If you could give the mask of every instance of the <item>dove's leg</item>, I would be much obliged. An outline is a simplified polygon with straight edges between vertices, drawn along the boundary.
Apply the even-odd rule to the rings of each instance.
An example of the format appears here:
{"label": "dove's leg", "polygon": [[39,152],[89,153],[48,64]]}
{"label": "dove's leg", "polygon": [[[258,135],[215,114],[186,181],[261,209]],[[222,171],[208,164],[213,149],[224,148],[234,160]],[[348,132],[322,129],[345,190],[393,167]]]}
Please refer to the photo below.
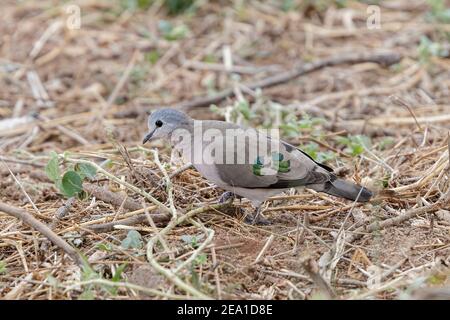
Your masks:
{"label": "dove's leg", "polygon": [[256,206],[256,209],[253,215],[246,214],[244,221],[249,224],[256,225],[270,225],[271,223],[262,213],[262,205],[260,204]]}
{"label": "dove's leg", "polygon": [[226,191],[221,195],[218,202],[222,204],[227,202],[231,199],[237,198],[241,199],[242,197],[239,196],[230,191]]}

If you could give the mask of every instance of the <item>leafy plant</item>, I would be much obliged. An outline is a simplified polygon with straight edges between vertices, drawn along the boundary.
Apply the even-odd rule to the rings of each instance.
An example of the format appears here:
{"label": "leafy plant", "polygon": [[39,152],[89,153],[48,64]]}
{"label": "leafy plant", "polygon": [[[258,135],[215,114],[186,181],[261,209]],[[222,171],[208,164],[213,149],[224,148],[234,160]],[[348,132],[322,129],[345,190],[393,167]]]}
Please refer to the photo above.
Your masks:
{"label": "leafy plant", "polygon": [[169,14],[174,15],[180,14],[184,12],[192,7],[195,1],[196,0],[165,0],[164,3],[165,6],[168,11]]}
{"label": "leafy plant", "polygon": [[[105,291],[110,294],[115,295],[117,294],[117,287],[105,284],[96,284],[88,284],[83,286],[83,291],[78,298],[80,300],[93,300],[95,297],[95,289],[99,288]],[[82,263],[81,280],[84,281],[102,279],[102,275],[95,271],[89,264],[86,258],[83,255],[82,259]],[[126,263],[120,265],[115,271],[110,280],[112,282],[119,282],[123,280],[122,274],[127,265]]]}
{"label": "leafy plant", "polygon": [[446,49],[439,43],[431,41],[427,36],[422,36],[420,42],[418,49],[419,58],[422,63],[428,63],[431,57],[435,56],[436,57],[447,57],[449,54],[448,50]]}
{"label": "leafy plant", "polygon": [[158,28],[162,35],[166,40],[173,41],[185,38],[188,34],[190,32],[189,28],[185,25],[184,24],[180,24],[175,26],[170,22],[166,20],[160,20],[158,24]]}
{"label": "leafy plant", "polygon": [[84,193],[82,186],[83,180],[88,179],[90,180],[95,178],[96,168],[91,165],[87,164],[76,164],[72,169],[68,169],[63,175],[60,169],[58,159],[58,155],[54,152],[50,152],[50,159],[45,167],[45,171],[49,179],[54,182],[57,188],[63,195],[67,197],[71,197],[76,196],[83,199]]}
{"label": "leafy plant", "polygon": [[159,52],[157,50],[153,50],[146,53],[145,54],[145,59],[153,65],[159,60],[160,56]]}
{"label": "leafy plant", "polygon": [[192,235],[183,235],[181,236],[181,240],[195,249],[198,248],[199,244],[199,240],[201,240],[204,236],[204,234],[201,234],[197,236],[196,235],[190,236]]}
{"label": "leafy plant", "polygon": [[[114,275],[112,276],[111,281],[117,283],[117,282],[121,282],[123,279],[122,275],[127,265],[126,263],[119,265],[115,271]],[[117,293],[118,287],[112,286],[106,286],[106,288],[111,294],[116,295]]]}
{"label": "leafy plant", "polygon": [[283,124],[280,125],[280,129],[282,130],[282,134],[291,137],[296,137],[300,135],[306,131],[312,135],[317,135],[321,128],[320,126],[326,121],[323,118],[313,117],[304,112],[299,120],[295,115],[293,117],[291,113],[284,115],[283,120]]}
{"label": "leafy plant", "polygon": [[0,274],[5,274],[7,273],[6,262],[4,261],[0,261]]}
{"label": "leafy plant", "polygon": [[378,146],[380,150],[384,150],[386,149],[393,144],[394,144],[395,141],[394,138],[390,137],[385,137],[379,142]]}
{"label": "leafy plant", "polygon": [[96,248],[102,251],[109,252],[113,251],[112,250],[112,248],[110,244],[100,243],[96,245]]}
{"label": "leafy plant", "polygon": [[310,142],[310,143],[300,146],[300,149],[306,153],[316,161],[320,163],[330,161],[336,158],[336,154],[334,152],[330,151],[320,151],[319,145],[318,144],[314,142]]}
{"label": "leafy plant", "polygon": [[71,197],[79,193],[83,190],[82,187],[82,180],[80,176],[77,172],[73,171],[67,171],[63,176],[61,182],[61,190],[66,196]]}
{"label": "leafy plant", "polygon": [[202,253],[198,255],[194,261],[193,260],[194,265],[201,265],[206,263],[207,261],[207,255],[204,253]]}
{"label": "leafy plant", "polygon": [[199,266],[206,264],[207,260],[207,255],[204,253],[200,253],[192,263],[190,269],[191,276],[191,280],[194,286],[199,290],[201,286],[200,277],[197,271],[196,272],[196,267]]}
{"label": "leafy plant", "polygon": [[429,20],[444,23],[450,23],[450,9],[446,5],[446,1],[444,0],[429,0],[427,1],[432,10],[427,14],[428,21]]}
{"label": "leafy plant", "polygon": [[219,114],[225,117],[227,121],[247,125],[252,119],[256,118],[256,113],[252,109],[249,102],[246,100],[241,101],[237,101],[232,105],[225,108],[219,108],[215,105],[212,105],[210,108],[213,113]]}
{"label": "leafy plant", "polygon": [[[171,15],[177,15],[183,13],[194,6],[195,0],[163,0],[163,4],[167,11]],[[121,3],[122,8],[130,10],[145,10],[149,8],[156,0],[120,0],[120,5]]]}
{"label": "leafy plant", "polygon": [[125,9],[132,10],[139,10],[137,9],[143,10],[148,9],[153,2],[155,0],[120,0],[120,2],[121,6]]}
{"label": "leafy plant", "polygon": [[370,140],[367,136],[361,135],[355,135],[357,136],[340,137],[336,137],[337,143],[341,145],[344,145],[345,147],[344,151],[348,153],[353,156],[357,156],[363,153],[365,149],[365,148],[369,148],[371,144]]}
{"label": "leafy plant", "polygon": [[[87,257],[82,256],[81,280],[86,281],[96,279],[101,279],[101,277],[89,264],[86,258]],[[80,300],[93,300],[95,296],[94,291],[94,287],[96,287],[92,284],[90,284],[83,287],[83,291],[78,298]]]}
{"label": "leafy plant", "polygon": [[128,233],[126,238],[122,240],[121,245],[122,248],[127,249],[131,248],[135,249],[139,249],[143,247],[143,243],[141,234],[137,231],[135,230],[130,230]]}

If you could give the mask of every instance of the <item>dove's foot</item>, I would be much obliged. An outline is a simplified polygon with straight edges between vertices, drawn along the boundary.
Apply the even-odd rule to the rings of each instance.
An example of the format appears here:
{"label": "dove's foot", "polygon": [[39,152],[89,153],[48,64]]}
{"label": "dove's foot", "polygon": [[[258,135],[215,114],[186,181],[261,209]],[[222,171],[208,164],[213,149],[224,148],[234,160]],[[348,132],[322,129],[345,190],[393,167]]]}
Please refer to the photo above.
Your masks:
{"label": "dove's foot", "polygon": [[262,209],[260,208],[258,208],[253,215],[247,214],[244,219],[244,222],[248,224],[255,225],[270,225],[272,224],[270,220],[269,220],[261,213]]}
{"label": "dove's foot", "polygon": [[240,197],[236,195],[232,192],[230,191],[226,191],[221,195],[219,199],[219,203],[222,204],[228,202],[231,198],[232,200],[232,202],[235,198],[239,198],[240,200]]}

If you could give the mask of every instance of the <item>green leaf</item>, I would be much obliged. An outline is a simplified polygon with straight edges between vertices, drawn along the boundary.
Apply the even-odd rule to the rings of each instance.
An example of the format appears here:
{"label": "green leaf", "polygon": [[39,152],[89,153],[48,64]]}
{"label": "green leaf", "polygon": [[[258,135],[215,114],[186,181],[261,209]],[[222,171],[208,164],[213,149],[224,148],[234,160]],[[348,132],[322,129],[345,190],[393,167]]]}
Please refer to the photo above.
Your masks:
{"label": "green leaf", "polygon": [[107,168],[111,169],[112,168],[114,164],[112,160],[111,159],[107,159],[101,163],[100,166],[100,167],[105,168]]}
{"label": "green leaf", "polygon": [[422,36],[420,40],[420,44],[417,50],[421,61],[423,63],[427,63],[432,56],[441,57],[445,57],[449,55],[449,51],[445,49],[442,44],[435,42],[431,41],[427,36]]}
{"label": "green leaf", "polygon": [[131,248],[138,249],[142,248],[143,244],[142,237],[138,231],[134,230],[130,230],[128,233],[126,238],[122,240],[121,245],[122,248],[127,249]]}
{"label": "green leaf", "polygon": [[243,115],[246,120],[250,120],[254,116],[250,108],[248,101],[239,101],[237,105],[237,110]]}
{"label": "green leaf", "polygon": [[201,255],[200,253],[194,261],[194,264],[197,265],[201,265],[206,263],[207,261],[207,255],[205,253],[201,253]]}
{"label": "green leaf", "polygon": [[179,14],[187,10],[193,5],[194,1],[195,0],[164,0],[164,4],[167,9],[169,14],[174,15]]}
{"label": "green leaf", "polygon": [[75,171],[78,172],[81,178],[82,179],[87,178],[91,180],[94,179],[97,171],[97,169],[93,166],[89,164],[81,163],[83,164],[76,164],[74,168]]}
{"label": "green leaf", "polygon": [[122,275],[123,272],[127,265],[126,263],[122,264],[116,269],[116,270],[113,277],[112,277],[111,281],[115,282],[119,282],[119,281],[123,280]]}
{"label": "green leaf", "polygon": [[6,274],[8,270],[7,270],[6,266],[6,262],[4,261],[0,261],[0,274]]}
{"label": "green leaf", "polygon": [[49,179],[55,182],[59,180],[61,175],[60,172],[58,164],[58,156],[53,150],[50,154],[51,158],[48,162],[45,168],[45,171]]}
{"label": "green leaf", "polygon": [[163,36],[166,40],[172,41],[181,39],[186,37],[189,32],[189,28],[185,25],[181,24],[176,26],[173,26],[169,21],[165,20],[160,20],[158,24],[158,27]]}
{"label": "green leaf", "polygon": [[337,141],[338,145],[339,144],[348,146],[350,143],[350,139],[346,137],[339,136],[334,139]]}
{"label": "green leaf", "polygon": [[317,161],[318,153],[319,152],[319,148],[318,144],[314,142],[310,142],[310,143],[303,145],[299,148],[302,150],[315,160]]}
{"label": "green leaf", "polygon": [[193,236],[189,235],[183,235],[180,237],[182,241],[194,248],[197,248],[199,245],[198,241],[202,239],[204,236],[204,234],[202,234],[198,236],[194,235]]}
{"label": "green leaf", "polygon": [[164,34],[168,34],[173,28],[172,24],[169,21],[165,20],[160,20],[158,23],[158,29]]}
{"label": "green leaf", "polygon": [[82,180],[80,176],[77,172],[73,171],[67,171],[64,175],[62,179],[61,187],[63,192],[66,196],[71,197],[82,191]]}
{"label": "green leaf", "polygon": [[113,251],[112,250],[112,248],[110,244],[100,243],[95,247],[98,249],[102,251],[109,252]]}
{"label": "green leaf", "polygon": [[316,161],[317,161],[321,163],[326,162],[332,160],[336,158],[336,154],[334,152],[330,151],[325,151],[327,152],[318,152],[317,154]]}
{"label": "green leaf", "polygon": [[384,137],[379,143],[379,149],[381,150],[385,150],[388,149],[386,148],[394,144],[395,140],[391,137]]}
{"label": "green leaf", "polygon": [[159,60],[160,56],[159,52],[157,50],[153,50],[151,51],[146,53],[145,56],[146,60],[150,62],[153,65]]}
{"label": "green leaf", "polygon": [[[123,278],[122,275],[124,270],[127,265],[126,263],[122,264],[116,269],[116,270],[112,278],[111,279],[112,282],[119,282],[124,279]],[[107,291],[111,294],[113,295],[117,295],[118,287],[106,285],[105,284],[102,288]]]}
{"label": "green leaf", "polygon": [[191,281],[193,284],[195,288],[199,289],[200,287],[200,279],[198,274],[192,267],[191,272]]}

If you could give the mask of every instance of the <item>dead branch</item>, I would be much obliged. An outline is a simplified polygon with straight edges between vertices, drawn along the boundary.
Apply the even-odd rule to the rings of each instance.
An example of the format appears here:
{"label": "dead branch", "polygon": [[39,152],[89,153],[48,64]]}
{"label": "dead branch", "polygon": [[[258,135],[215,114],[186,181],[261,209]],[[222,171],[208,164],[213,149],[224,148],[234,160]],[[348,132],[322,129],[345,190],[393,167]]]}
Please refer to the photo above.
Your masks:
{"label": "dead branch", "polygon": [[36,219],[28,212],[20,208],[14,207],[0,202],[0,211],[15,217],[21,220],[26,224],[38,231],[48,238],[52,243],[59,247],[67,253],[78,265],[82,265],[83,261],[81,257],[75,249],[70,246],[67,242],[53,232],[48,226]]}
{"label": "dead branch", "polygon": [[[327,67],[343,64],[353,64],[367,62],[373,62],[384,66],[388,66],[399,62],[402,57],[400,54],[392,52],[378,52],[374,53],[352,53],[332,57],[301,65],[292,70],[279,73],[261,80],[245,84],[242,86],[252,90],[259,88],[265,88],[275,86],[284,83],[311,72]],[[204,97],[198,98],[175,105],[175,108],[184,109],[190,109],[196,107],[205,107],[219,102],[233,95],[234,95],[234,88],[228,88],[211,97]]]}
{"label": "dead branch", "polygon": [[354,230],[351,235],[347,237],[346,242],[352,242],[359,238],[365,233],[370,233],[387,228],[398,225],[402,223],[419,215],[429,212],[433,212],[440,209],[448,203],[450,199],[450,188],[439,200],[432,204],[425,206],[411,209],[400,215],[395,217],[384,220],[380,222],[376,221],[366,226],[362,226]]}
{"label": "dead branch", "polygon": [[131,211],[135,211],[141,209],[142,209],[142,205],[135,201],[129,198],[122,194],[116,193],[109,191],[102,187],[87,183],[84,183],[83,186],[84,190],[96,198],[107,203],[109,203],[119,208],[123,204],[123,208]]}
{"label": "dead branch", "polygon": [[[98,224],[87,227],[89,229],[95,232],[107,232],[113,230],[115,225],[125,225],[129,226],[139,224],[148,224],[146,214],[141,214],[131,217],[106,223]],[[152,220],[156,223],[162,223],[167,222],[171,219],[169,214],[152,213],[151,216]]]}

